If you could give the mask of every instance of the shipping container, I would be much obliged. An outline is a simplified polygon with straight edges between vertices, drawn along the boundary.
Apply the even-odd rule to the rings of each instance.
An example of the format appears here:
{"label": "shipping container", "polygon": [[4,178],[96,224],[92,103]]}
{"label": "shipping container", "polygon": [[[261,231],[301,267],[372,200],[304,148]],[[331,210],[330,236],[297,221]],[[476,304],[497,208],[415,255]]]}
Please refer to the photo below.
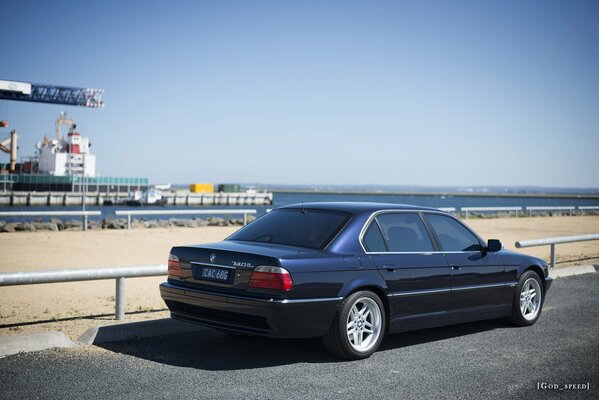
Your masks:
{"label": "shipping container", "polygon": [[237,193],[241,191],[241,188],[239,184],[219,184],[218,187],[218,192],[233,193]]}
{"label": "shipping container", "polygon": [[189,185],[189,189],[191,193],[213,193],[214,191],[214,184],[210,183],[194,183]]}

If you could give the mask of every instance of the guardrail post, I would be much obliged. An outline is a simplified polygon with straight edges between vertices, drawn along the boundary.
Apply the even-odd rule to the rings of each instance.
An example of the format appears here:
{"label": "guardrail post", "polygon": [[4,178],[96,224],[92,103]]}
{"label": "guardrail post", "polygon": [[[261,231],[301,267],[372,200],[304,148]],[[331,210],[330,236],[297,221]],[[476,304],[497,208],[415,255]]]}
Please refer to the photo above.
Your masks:
{"label": "guardrail post", "polygon": [[244,213],[243,216],[243,226],[247,225],[247,213]]}
{"label": "guardrail post", "polygon": [[131,222],[132,216],[133,215],[129,214],[127,216],[127,228],[128,230],[131,229]]}
{"label": "guardrail post", "polygon": [[85,214],[83,216],[83,231],[87,231],[88,221],[88,216],[89,215]]}
{"label": "guardrail post", "polygon": [[124,320],[125,316],[125,277],[117,277],[116,280],[116,285],[115,308],[115,320]]}
{"label": "guardrail post", "polygon": [[556,261],[556,244],[554,243],[550,245],[551,250],[550,261],[550,267],[553,268],[555,267]]}

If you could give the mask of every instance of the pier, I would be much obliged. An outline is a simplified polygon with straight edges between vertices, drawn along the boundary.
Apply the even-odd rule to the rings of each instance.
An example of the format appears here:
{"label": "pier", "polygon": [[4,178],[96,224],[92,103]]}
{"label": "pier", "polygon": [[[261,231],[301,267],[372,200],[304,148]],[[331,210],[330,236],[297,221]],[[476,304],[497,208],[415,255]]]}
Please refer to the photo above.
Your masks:
{"label": "pier", "polygon": [[[78,192],[0,192],[0,206],[72,206],[83,205],[84,198],[86,205],[96,206],[125,204],[129,198],[128,193],[111,193],[89,192],[85,194]],[[162,197],[165,201],[164,205],[173,206],[212,206],[273,205],[273,193],[267,192],[247,193],[243,192],[203,193],[163,193]]]}

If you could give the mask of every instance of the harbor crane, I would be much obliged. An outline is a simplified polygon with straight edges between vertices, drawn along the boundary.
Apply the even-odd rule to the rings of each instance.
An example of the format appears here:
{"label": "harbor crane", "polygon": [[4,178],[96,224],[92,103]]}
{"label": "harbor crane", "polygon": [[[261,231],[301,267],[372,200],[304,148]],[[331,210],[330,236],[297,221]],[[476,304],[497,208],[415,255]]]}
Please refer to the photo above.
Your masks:
{"label": "harbor crane", "polygon": [[103,89],[84,88],[77,88],[61,86],[40,84],[12,81],[0,80],[0,99],[22,101],[37,102],[78,106],[93,108],[102,108],[104,104],[101,98],[104,91]]}
{"label": "harbor crane", "polygon": [[[10,100],[81,106],[91,108],[101,108],[105,105],[102,100],[103,89],[85,88],[78,88],[4,80],[0,80],[0,100]],[[17,153],[17,144],[18,136],[15,130],[12,130],[10,138],[0,141],[0,150],[10,154],[10,171],[14,172],[16,163]],[[9,123],[5,120],[0,120],[0,127],[8,127]],[[60,127],[56,126],[59,132]]]}
{"label": "harbor crane", "polygon": [[14,171],[15,169],[17,157],[17,153],[18,145],[17,147],[18,136],[16,130],[12,130],[10,137],[0,141],[0,151],[10,154],[10,171]]}

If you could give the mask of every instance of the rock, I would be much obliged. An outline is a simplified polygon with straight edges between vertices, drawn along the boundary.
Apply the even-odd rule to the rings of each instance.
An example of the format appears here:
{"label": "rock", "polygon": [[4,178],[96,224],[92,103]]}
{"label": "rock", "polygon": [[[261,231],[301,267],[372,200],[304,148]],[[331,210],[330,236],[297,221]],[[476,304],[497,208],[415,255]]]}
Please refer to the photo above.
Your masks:
{"label": "rock", "polygon": [[107,220],[107,222],[104,227],[106,228],[104,229],[127,229],[127,220],[125,219],[109,219],[111,220]]}
{"label": "rock", "polygon": [[34,226],[36,231],[57,231],[59,230],[57,225],[51,222],[46,223],[42,222],[33,222],[32,225]]}
{"label": "rock", "polygon": [[57,218],[53,218],[49,221],[52,223],[56,225],[59,231],[60,230],[64,230],[64,228],[65,228],[63,223],[62,220],[61,220]]}
{"label": "rock", "polygon": [[198,227],[197,222],[193,220],[189,219],[179,219],[173,218],[169,220],[169,221],[172,226],[193,228]]}
{"label": "rock", "polygon": [[217,217],[212,217],[208,218],[208,226],[226,226],[227,224],[227,223],[224,219]]}
{"label": "rock", "polygon": [[24,231],[35,232],[36,230],[36,229],[32,223],[19,223],[14,227],[15,231]]}
{"label": "rock", "polygon": [[0,228],[0,232],[4,232],[9,233],[17,231],[15,229],[15,227],[20,224],[18,223],[8,223],[6,224]]}
{"label": "rock", "polygon": [[67,230],[82,230],[83,226],[83,225],[82,221],[78,220],[69,220],[64,223],[64,229]]}
{"label": "rock", "polygon": [[2,228],[7,225],[7,223],[3,221],[0,221],[0,232]]}
{"label": "rock", "polygon": [[149,228],[150,223],[144,220],[134,220],[131,225],[132,229],[145,229]]}
{"label": "rock", "polygon": [[89,221],[88,219],[88,229],[99,230],[103,229],[102,221]]}
{"label": "rock", "polygon": [[196,221],[196,225],[197,223],[198,227],[201,227],[208,226],[208,221],[204,219],[197,219]]}
{"label": "rock", "polygon": [[256,220],[256,217],[253,215],[247,215],[247,222],[248,224]]}
{"label": "rock", "polygon": [[157,220],[156,222],[156,226],[160,228],[165,228],[170,226],[170,224],[169,220]]}

